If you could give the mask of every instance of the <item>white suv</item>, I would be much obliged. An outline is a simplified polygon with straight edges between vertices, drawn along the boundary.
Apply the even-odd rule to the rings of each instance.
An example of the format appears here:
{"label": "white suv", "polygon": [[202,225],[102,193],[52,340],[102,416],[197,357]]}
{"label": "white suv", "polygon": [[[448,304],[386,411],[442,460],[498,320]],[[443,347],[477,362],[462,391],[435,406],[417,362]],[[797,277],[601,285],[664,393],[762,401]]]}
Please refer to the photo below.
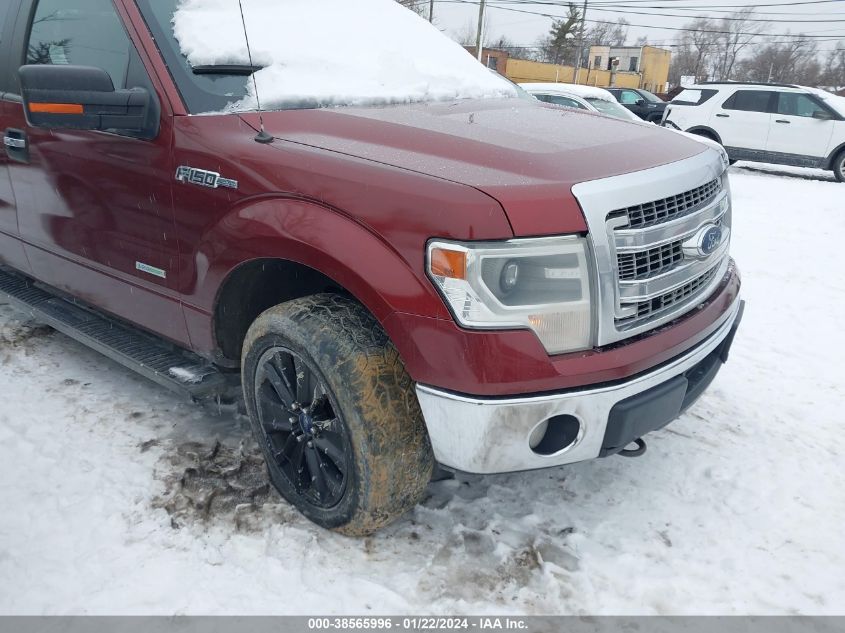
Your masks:
{"label": "white suv", "polygon": [[662,125],[713,139],[725,147],[732,161],[745,160],[833,170],[839,182],[845,182],[845,99],[820,90],[792,85],[723,83],[702,83],[685,90],[672,100],[663,117]]}

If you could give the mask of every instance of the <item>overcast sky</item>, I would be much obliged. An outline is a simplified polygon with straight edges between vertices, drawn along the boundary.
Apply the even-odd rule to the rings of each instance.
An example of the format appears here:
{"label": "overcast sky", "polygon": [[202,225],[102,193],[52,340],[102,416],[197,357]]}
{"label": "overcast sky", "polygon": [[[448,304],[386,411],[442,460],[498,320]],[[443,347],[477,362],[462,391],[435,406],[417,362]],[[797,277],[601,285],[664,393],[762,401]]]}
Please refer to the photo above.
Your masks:
{"label": "overcast sky", "polygon": [[[645,25],[631,28],[629,38],[632,44],[638,36],[646,36],[655,44],[672,42],[679,32],[656,27],[682,27],[696,15],[705,15],[716,18],[730,15],[731,7],[757,6],[758,18],[783,21],[768,24],[768,33],[776,34],[801,32],[820,36],[819,45],[823,51],[838,47],[834,37],[845,41],[845,0],[826,1],[807,4],[807,0],[756,0],[749,2],[733,0],[591,0],[587,16],[588,20],[615,20],[623,16],[633,25]],[[551,18],[510,11],[502,8],[516,9],[562,15],[566,13],[565,0],[547,0],[541,3],[533,3],[527,0],[488,0],[489,25],[493,38],[504,34],[518,46],[532,46],[540,36],[547,33],[551,24]],[[463,31],[468,25],[477,23],[478,4],[464,4],[453,1],[436,1],[435,14],[437,26],[451,33]],[[671,17],[664,14],[674,14],[681,17]],[[580,7],[583,0],[576,0]],[[564,5],[557,8],[554,3]]]}

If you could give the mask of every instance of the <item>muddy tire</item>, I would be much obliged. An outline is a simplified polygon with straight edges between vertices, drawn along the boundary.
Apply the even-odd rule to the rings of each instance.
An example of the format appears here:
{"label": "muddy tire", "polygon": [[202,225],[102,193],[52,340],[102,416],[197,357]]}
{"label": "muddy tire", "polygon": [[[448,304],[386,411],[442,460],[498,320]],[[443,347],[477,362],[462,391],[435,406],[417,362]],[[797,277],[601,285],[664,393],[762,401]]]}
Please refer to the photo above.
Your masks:
{"label": "muddy tire", "polygon": [[376,320],[361,305],[340,296],[324,294],[291,301],[264,312],[249,329],[243,348],[242,375],[247,408],[253,431],[266,459],[270,477],[280,494],[317,525],[352,536],[366,536],[398,519],[421,500],[432,475],[435,461],[413,384],[395,348]]}

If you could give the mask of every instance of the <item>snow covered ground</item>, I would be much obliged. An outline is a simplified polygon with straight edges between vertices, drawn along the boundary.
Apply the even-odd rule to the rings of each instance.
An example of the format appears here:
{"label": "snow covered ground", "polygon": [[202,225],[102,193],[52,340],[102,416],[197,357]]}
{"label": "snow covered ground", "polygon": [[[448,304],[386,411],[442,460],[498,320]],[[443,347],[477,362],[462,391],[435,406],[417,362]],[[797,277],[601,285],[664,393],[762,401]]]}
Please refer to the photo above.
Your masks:
{"label": "snow covered ground", "polygon": [[[261,470],[248,447],[240,457],[238,444],[247,429],[230,416],[188,405],[64,337],[32,323],[8,306],[0,306],[0,614],[394,613],[717,614],[845,614],[845,460],[839,445],[845,423],[845,322],[845,280],[840,259],[845,223],[845,185],[808,179],[808,172],[740,164],[732,170],[735,199],[735,255],[743,270],[748,310],[732,359],[704,399],[685,418],[649,437],[649,452],[639,460],[615,458],[543,472],[432,484],[428,500],[399,524],[368,540],[350,540],[319,530],[262,488]],[[260,508],[234,507],[252,497]]]}

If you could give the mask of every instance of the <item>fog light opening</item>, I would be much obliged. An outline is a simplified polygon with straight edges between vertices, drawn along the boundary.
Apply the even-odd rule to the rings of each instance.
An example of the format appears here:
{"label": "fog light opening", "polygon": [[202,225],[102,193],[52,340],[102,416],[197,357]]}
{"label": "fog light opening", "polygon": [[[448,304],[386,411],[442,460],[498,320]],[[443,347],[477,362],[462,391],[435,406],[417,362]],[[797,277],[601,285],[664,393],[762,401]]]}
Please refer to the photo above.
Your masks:
{"label": "fog light opening", "polygon": [[551,418],[539,424],[532,432],[529,439],[529,445],[533,452],[539,455],[546,456],[555,455],[571,447],[580,439],[582,429],[580,421],[572,415],[559,415]]}

